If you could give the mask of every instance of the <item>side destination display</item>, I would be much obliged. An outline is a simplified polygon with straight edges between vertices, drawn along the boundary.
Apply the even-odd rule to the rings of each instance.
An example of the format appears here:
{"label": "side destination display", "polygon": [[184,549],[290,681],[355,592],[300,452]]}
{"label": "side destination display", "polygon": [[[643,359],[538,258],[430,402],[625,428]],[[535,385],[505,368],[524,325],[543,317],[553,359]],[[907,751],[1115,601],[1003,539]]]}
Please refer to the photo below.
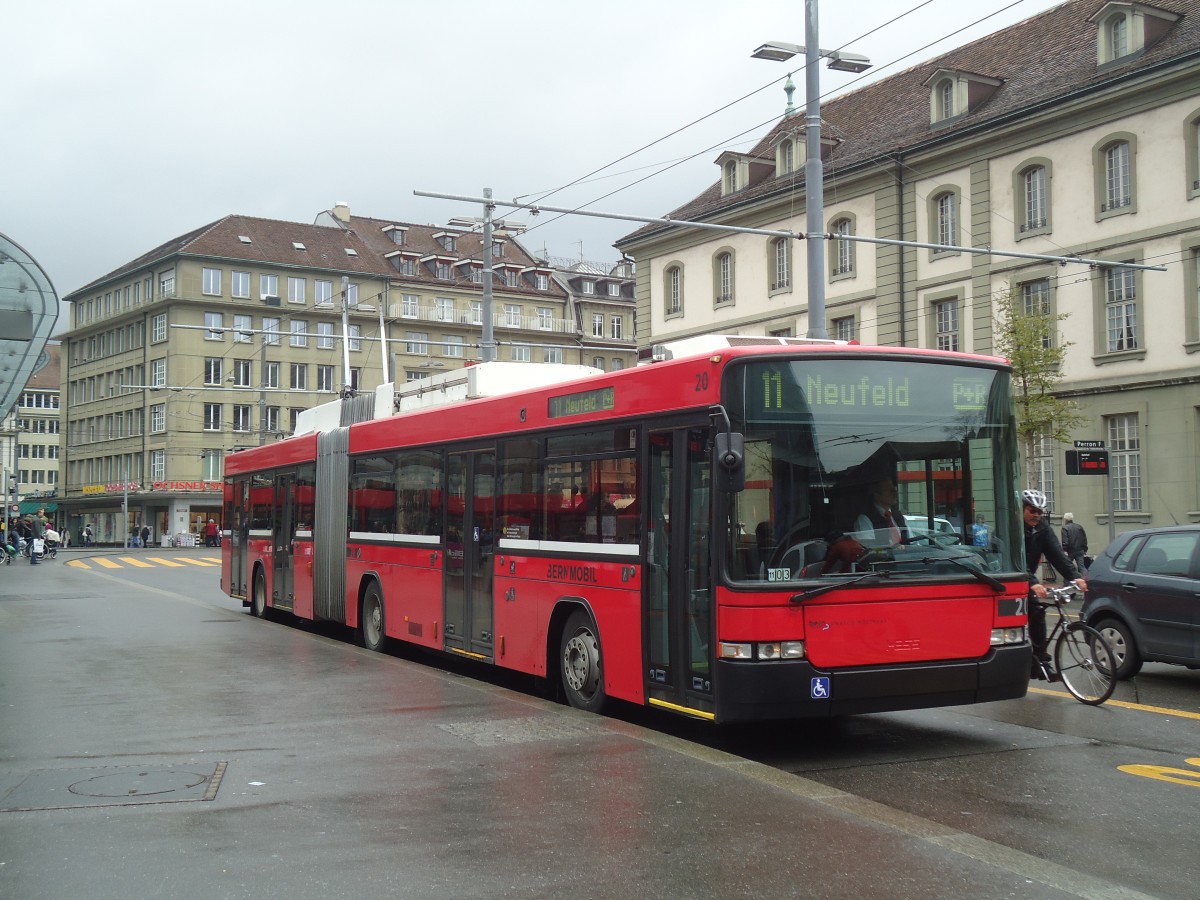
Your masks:
{"label": "side destination display", "polygon": [[581,392],[551,397],[548,402],[548,417],[552,419],[606,411],[615,410],[615,388],[607,387]]}

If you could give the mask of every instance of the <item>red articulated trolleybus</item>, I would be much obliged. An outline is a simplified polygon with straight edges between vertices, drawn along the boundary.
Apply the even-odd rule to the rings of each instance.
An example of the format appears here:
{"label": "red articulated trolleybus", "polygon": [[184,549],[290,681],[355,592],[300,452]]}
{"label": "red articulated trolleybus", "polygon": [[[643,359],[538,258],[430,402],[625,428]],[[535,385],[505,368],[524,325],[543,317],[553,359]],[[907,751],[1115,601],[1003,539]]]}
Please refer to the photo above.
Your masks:
{"label": "red articulated trolleybus", "polygon": [[[227,457],[222,587],[261,617],[272,611],[346,624],[373,650],[397,640],[546,678],[573,706],[598,712],[611,697],[718,722],[829,716],[1020,698],[1028,687],[1029,661],[1010,369],[1004,361],[984,356],[770,337],[706,336],[654,347],[638,367],[606,374],[576,366],[560,381],[553,366],[490,362],[318,408],[303,415],[295,437]],[[974,545],[971,526],[980,514],[989,525],[987,545]]]}

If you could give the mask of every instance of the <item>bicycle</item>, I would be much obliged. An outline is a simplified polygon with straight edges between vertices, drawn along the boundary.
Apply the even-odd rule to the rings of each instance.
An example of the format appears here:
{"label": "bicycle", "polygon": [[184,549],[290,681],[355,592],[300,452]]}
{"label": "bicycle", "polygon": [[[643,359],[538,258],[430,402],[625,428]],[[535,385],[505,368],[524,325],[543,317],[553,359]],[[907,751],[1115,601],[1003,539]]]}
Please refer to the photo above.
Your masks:
{"label": "bicycle", "polygon": [[1031,600],[1048,610],[1054,609],[1059,617],[1048,635],[1046,647],[1054,646],[1054,670],[1049,667],[1048,661],[1034,658],[1047,681],[1060,681],[1079,702],[1094,706],[1102,704],[1111,696],[1115,688],[1116,659],[1111,647],[1099,631],[1079,621],[1069,622],[1064,606],[1079,590],[1072,582],[1060,588],[1049,588],[1046,600]]}

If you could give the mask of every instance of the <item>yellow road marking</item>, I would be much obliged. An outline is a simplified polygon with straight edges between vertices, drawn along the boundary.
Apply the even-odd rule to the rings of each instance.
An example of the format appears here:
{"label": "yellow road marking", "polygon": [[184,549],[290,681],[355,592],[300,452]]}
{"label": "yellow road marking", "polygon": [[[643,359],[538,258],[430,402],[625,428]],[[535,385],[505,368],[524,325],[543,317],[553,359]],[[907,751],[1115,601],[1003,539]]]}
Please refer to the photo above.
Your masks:
{"label": "yellow road marking", "polygon": [[[1196,712],[1153,706],[1118,700],[1110,699],[1104,705],[1115,706],[1123,708],[1200,720],[1200,712]],[[1030,686],[1028,692],[1065,698],[1075,700],[1072,696],[1066,692],[1050,690]]]}
{"label": "yellow road marking", "polygon": [[115,569],[123,568],[120,564],[110,559],[103,557],[95,557],[94,560],[96,564],[106,568]]}
{"label": "yellow road marking", "polygon": [[141,568],[150,568],[154,567],[152,564],[133,557],[125,556],[119,558],[121,561],[133,566]]}
{"label": "yellow road marking", "polygon": [[91,567],[87,563],[82,560],[71,560],[67,562],[68,567],[69,566],[85,569],[90,569]]}
{"label": "yellow road marking", "polygon": [[[1200,787],[1200,769],[1188,770],[1163,766],[1143,764],[1118,765],[1118,771],[1195,787]],[[1200,767],[1200,758],[1191,758],[1186,760],[1187,764]]]}
{"label": "yellow road marking", "polygon": [[186,557],[182,557],[183,561],[190,564],[202,567],[209,567],[220,566],[220,562],[209,559],[202,559]]}
{"label": "yellow road marking", "polygon": [[173,561],[160,557],[146,557],[151,561],[159,564],[171,567],[183,567],[185,566],[181,563]]}

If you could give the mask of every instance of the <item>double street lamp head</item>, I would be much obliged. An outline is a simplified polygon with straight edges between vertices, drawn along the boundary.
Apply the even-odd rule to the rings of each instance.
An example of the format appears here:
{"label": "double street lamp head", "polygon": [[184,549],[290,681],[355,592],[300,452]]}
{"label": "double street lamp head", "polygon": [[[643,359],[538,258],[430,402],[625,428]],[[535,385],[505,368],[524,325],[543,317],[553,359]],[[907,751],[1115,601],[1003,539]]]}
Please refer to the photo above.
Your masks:
{"label": "double street lamp head", "polygon": [[[860,73],[870,68],[872,64],[867,56],[846,51],[830,50],[817,50],[820,57],[828,60],[827,67],[833,70],[855,73]],[[776,61],[785,61],[795,56],[806,54],[806,47],[786,42],[774,41],[762,44],[750,55],[754,58]]]}

